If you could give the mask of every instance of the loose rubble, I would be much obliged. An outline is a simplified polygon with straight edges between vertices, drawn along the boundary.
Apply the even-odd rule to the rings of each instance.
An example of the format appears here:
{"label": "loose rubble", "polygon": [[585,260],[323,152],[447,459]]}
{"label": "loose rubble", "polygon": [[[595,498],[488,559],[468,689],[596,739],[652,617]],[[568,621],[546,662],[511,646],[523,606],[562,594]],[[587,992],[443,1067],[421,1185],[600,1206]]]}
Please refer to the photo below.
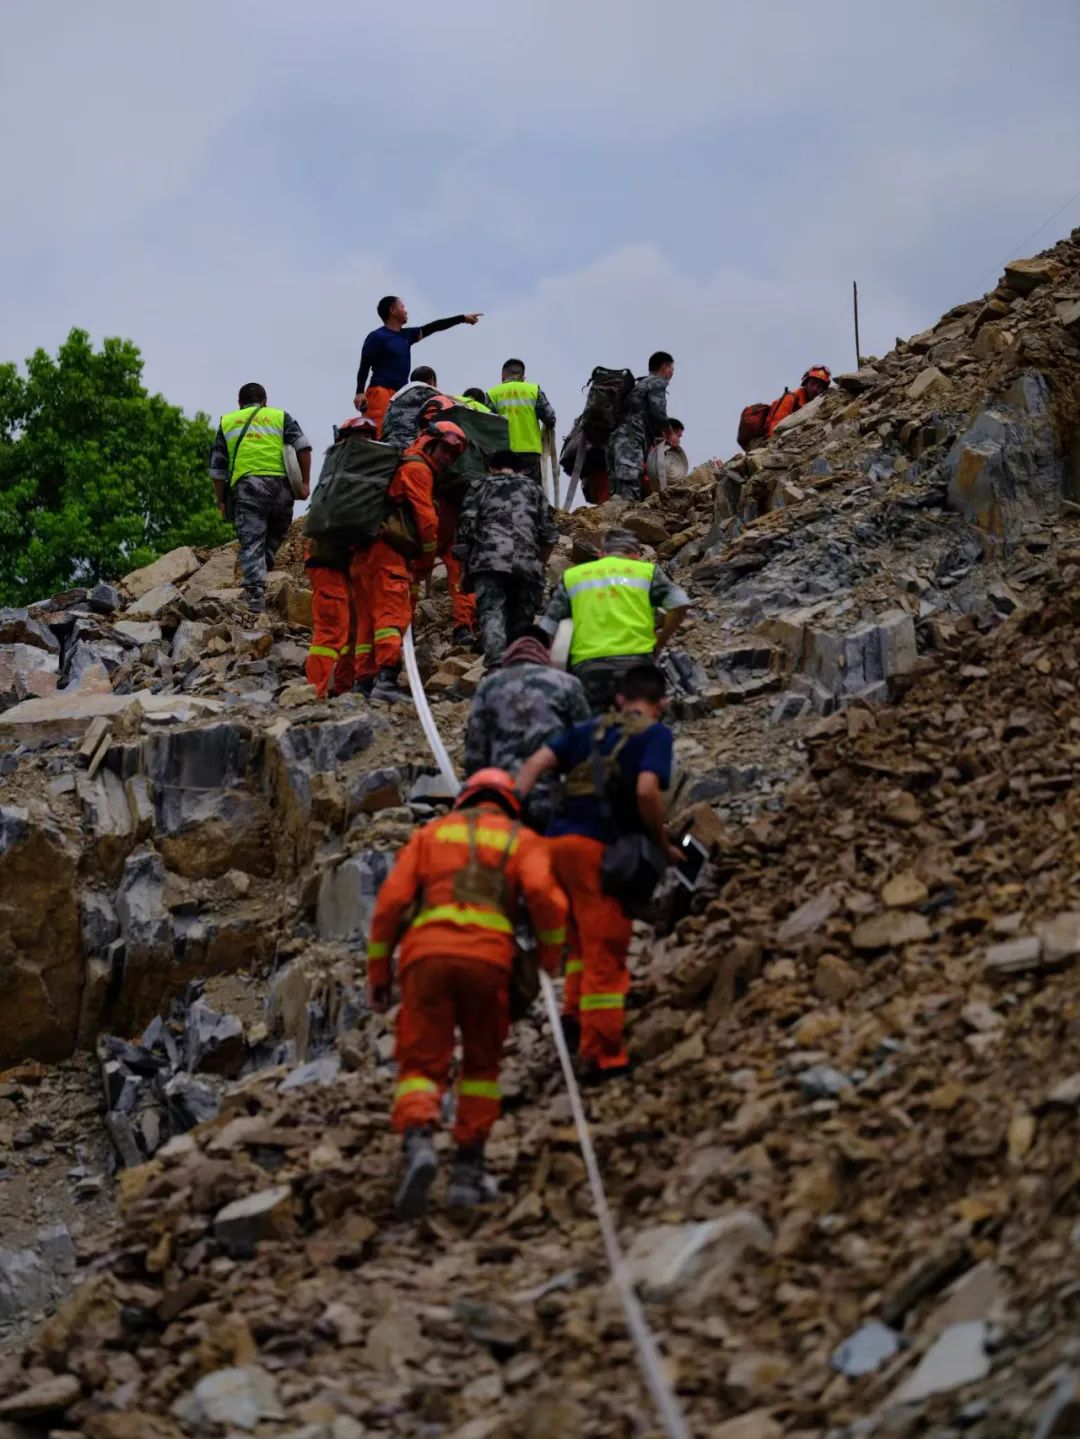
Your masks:
{"label": "loose rubble", "polygon": [[[1068,1435],[1079,1407],[1071,1326],[1078,1224],[1074,1150],[1080,1067],[1077,1037],[1080,542],[1075,471],[1080,410],[1080,232],[850,377],[750,454],[706,465],[645,503],[566,516],[551,572],[587,555],[613,518],[634,528],[696,598],[677,669],[681,808],[711,851],[701,887],[664,896],[656,926],[635,936],[634,1085],[589,1097],[594,1136],[628,1259],[693,1432],[735,1439]],[[490,1160],[505,1198],[491,1214],[460,1224],[437,1210],[418,1233],[392,1221],[391,1026],[363,1009],[359,957],[372,899],[396,845],[443,800],[413,718],[374,713],[358,696],[320,706],[301,692],[304,591],[295,534],[285,547],[271,620],[245,623],[225,554],[168,556],[112,595],[77,592],[1,617],[0,761],[0,984],[18,1024],[0,1018],[0,1063],[57,1059],[100,1045],[112,1111],[124,1113],[140,1162],[119,1171],[115,1226],[78,1242],[81,1284],[0,1368],[2,1418],[98,1439],[237,1433],[346,1439],[373,1433],[473,1439],[650,1433],[650,1412],[607,1273],[573,1127],[539,1014],[515,1030]],[[440,591],[423,601],[418,644],[443,735],[459,745],[476,662],[447,648],[433,623],[446,605]],[[240,969],[268,1004],[242,1019],[187,985]],[[211,1093],[213,1105],[175,1124],[163,1092],[178,1077]],[[0,1168],[15,1150],[0,1080]]]}

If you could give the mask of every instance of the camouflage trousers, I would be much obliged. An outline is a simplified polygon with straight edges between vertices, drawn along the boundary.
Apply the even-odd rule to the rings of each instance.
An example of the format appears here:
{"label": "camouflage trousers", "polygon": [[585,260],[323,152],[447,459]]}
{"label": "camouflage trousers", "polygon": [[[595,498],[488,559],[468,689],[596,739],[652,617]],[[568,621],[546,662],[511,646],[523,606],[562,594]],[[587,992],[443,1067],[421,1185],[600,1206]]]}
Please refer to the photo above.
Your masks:
{"label": "camouflage trousers", "polygon": [[608,448],[607,457],[608,473],[612,494],[633,501],[641,500],[643,492],[644,467],[647,451],[647,444],[644,434],[640,435],[632,431],[615,431]]}
{"label": "camouflage trousers", "polygon": [[245,476],[236,485],[234,522],[239,543],[239,560],[249,607],[260,612],[265,606],[266,577],[292,521],[294,501],[288,479],[283,477]]}
{"label": "camouflage trousers", "polygon": [[570,665],[571,671],[583,684],[594,715],[602,715],[615,708],[615,700],[627,671],[636,665],[655,662],[651,653],[646,655],[611,656]]}
{"label": "camouflage trousers", "polygon": [[499,663],[509,641],[518,637],[534,620],[543,598],[543,584],[520,576],[484,571],[471,576],[476,599],[477,626],[482,642],[485,664],[490,669]]}

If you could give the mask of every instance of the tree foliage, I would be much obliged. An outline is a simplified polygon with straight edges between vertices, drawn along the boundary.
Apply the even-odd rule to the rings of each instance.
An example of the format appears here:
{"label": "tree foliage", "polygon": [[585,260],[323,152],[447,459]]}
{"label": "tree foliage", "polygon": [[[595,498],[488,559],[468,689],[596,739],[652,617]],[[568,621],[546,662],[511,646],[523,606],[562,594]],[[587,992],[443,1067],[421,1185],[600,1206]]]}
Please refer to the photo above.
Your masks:
{"label": "tree foliage", "polygon": [[65,588],[120,576],[181,544],[214,545],[226,542],[232,534],[217,513],[206,465],[214,433],[205,414],[189,418],[159,395],[149,395],[142,384],[142,360],[138,347],[130,341],[108,337],[96,353],[86,332],[74,328],[54,358],[40,348],[27,362],[24,377],[13,363],[0,365],[0,602],[25,603]]}

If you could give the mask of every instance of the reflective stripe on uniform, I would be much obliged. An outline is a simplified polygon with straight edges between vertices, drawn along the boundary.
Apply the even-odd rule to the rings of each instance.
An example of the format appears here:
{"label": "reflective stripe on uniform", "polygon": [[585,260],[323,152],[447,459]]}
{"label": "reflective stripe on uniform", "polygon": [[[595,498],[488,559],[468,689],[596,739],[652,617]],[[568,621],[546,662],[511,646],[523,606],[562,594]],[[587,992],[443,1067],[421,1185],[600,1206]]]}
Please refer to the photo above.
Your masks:
{"label": "reflective stripe on uniform", "polygon": [[536,937],[540,944],[551,945],[566,943],[566,929],[563,927],[553,930],[538,930]]}
{"label": "reflective stripe on uniform", "polygon": [[651,581],[643,577],[637,577],[612,575],[604,577],[579,581],[567,590],[567,594],[571,598],[585,591],[611,589],[617,587],[624,587],[649,591],[651,587]]}
{"label": "reflective stripe on uniform", "polygon": [[565,968],[565,974],[568,976],[583,973],[584,969],[584,961],[580,959],[576,959],[567,961]]}
{"label": "reflective stripe on uniform", "polygon": [[381,959],[389,956],[391,950],[391,946],[389,942],[379,941],[370,941],[368,945],[367,954],[368,959]]}
{"label": "reflective stripe on uniform", "polygon": [[437,905],[421,912],[414,921],[413,928],[435,923],[448,923],[461,926],[473,925],[482,928],[509,934],[514,932],[513,924],[504,914],[471,906],[461,906],[454,904]]}
{"label": "reflective stripe on uniform", "polygon": [[373,645],[367,644],[356,644],[354,652],[357,655],[365,655],[373,653]]}
{"label": "reflective stripe on uniform", "polygon": [[385,639],[391,637],[401,637],[401,630],[395,627],[383,627],[375,630],[374,635],[375,640]]}
{"label": "reflective stripe on uniform", "polygon": [[[339,655],[339,651],[335,648],[314,644],[309,646],[308,655],[326,657],[337,659]],[[347,652],[343,650],[340,653],[343,654]]]}
{"label": "reflective stripe on uniform", "polygon": [[399,1100],[413,1093],[425,1093],[439,1095],[439,1086],[433,1081],[423,1076],[414,1076],[400,1081],[395,1088],[394,1100]]}
{"label": "reflective stripe on uniform", "polygon": [[616,1010],[625,1008],[625,998],[624,994],[602,993],[581,996],[580,1007],[583,1012],[603,1010]]}
{"label": "reflective stripe on uniform", "polygon": [[[482,825],[477,825],[475,832],[476,842],[503,851],[507,850],[507,839],[510,838],[509,852],[513,854],[518,846],[517,837],[509,838],[509,832]],[[459,822],[450,822],[437,826],[432,832],[432,838],[444,842],[458,842],[467,844],[469,839],[469,828],[467,824]]]}
{"label": "reflective stripe on uniform", "polygon": [[460,1098],[476,1098],[500,1102],[502,1098],[502,1091],[499,1083],[490,1081],[462,1079],[458,1085],[458,1094]]}

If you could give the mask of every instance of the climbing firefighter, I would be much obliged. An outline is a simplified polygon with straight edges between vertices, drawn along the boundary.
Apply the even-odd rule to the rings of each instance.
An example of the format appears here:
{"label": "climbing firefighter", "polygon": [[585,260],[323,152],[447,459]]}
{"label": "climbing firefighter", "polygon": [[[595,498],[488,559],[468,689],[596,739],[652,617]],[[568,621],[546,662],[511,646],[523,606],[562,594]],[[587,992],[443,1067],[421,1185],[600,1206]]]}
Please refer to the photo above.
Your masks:
{"label": "climbing firefighter", "polygon": [[566,777],[564,797],[547,829],[552,869],[571,903],[570,928],[562,1027],[571,1048],[579,1050],[579,1072],[584,1083],[599,1083],[628,1074],[630,1064],[623,1042],[624,1009],[630,982],[627,959],[633,923],[604,873],[605,853],[624,836],[641,836],[650,842],[639,877],[621,876],[629,891],[639,887],[645,900],[667,862],[679,862],[681,854],[667,839],[663,793],[671,784],[673,732],[661,722],[666,688],[663,673],[652,663],[632,667],[622,680],[619,712],[579,724],[544,745],[524,763],[517,780],[518,793],[525,799],[541,776],[556,770]]}
{"label": "climbing firefighter", "polygon": [[765,435],[771,435],[781,421],[825,393],[831,385],[831,372],[827,366],[812,366],[803,376],[799,387],[794,391],[786,391],[769,408],[765,426]]}
{"label": "climbing firefighter", "polygon": [[509,1025],[510,984],[515,951],[515,929],[523,902],[536,937],[540,964],[556,973],[566,936],[567,899],[552,875],[546,842],[521,825],[521,804],[507,771],[487,767],[470,776],[451,813],[415,832],[378,894],[368,949],[368,986],[371,1009],[384,1013],[391,1003],[392,955],[400,940],[401,1005],[397,1020],[395,1056],[399,1068],[391,1121],[404,1138],[404,1175],[396,1198],[400,1215],[421,1216],[436,1169],[434,1134],[452,1063],[456,1030],[463,1049],[453,1136],[458,1148],[446,1197],[451,1206],[474,1206],[495,1197],[495,1186],[485,1172],[483,1147],[500,1111],[499,1064]]}
{"label": "climbing firefighter", "polygon": [[403,633],[411,625],[417,582],[431,571],[436,557],[438,522],[434,499],[434,481],[465,449],[467,440],[459,426],[447,421],[436,421],[407,449],[388,488],[389,513],[374,541],[355,549],[350,569],[357,610],[355,658],[356,676],[374,700],[391,702],[406,699],[399,687]]}
{"label": "climbing firefighter", "polygon": [[[467,647],[473,643],[476,618],[476,599],[472,593],[466,593],[463,587],[463,565],[454,553],[461,509],[464,498],[464,488],[457,485],[437,484],[434,492],[438,521],[437,545],[436,554],[445,566],[452,609],[452,644]],[[441,417],[446,417],[461,401],[460,397],[450,397],[435,391],[426,399],[418,413],[417,422],[421,434]],[[481,408],[470,403],[470,408]]]}

